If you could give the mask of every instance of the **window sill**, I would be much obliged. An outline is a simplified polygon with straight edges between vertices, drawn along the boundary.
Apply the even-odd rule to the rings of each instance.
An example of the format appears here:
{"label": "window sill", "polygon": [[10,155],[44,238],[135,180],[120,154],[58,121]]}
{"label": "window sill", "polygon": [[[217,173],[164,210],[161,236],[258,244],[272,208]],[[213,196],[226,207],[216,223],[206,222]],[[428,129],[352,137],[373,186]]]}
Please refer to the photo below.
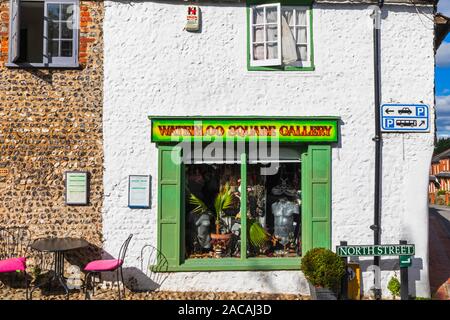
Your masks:
{"label": "window sill", "polygon": [[81,68],[79,63],[71,64],[59,65],[55,64],[35,63],[14,63],[8,62],[4,65],[9,68],[24,69],[77,69]]}
{"label": "window sill", "polygon": [[290,66],[282,67],[262,67],[248,66],[247,69],[249,71],[260,71],[279,72],[296,72],[294,71],[301,72],[310,72],[315,71],[315,66],[307,67],[294,67]]}
{"label": "window sill", "polygon": [[178,272],[201,271],[209,272],[222,271],[258,271],[281,270],[300,270],[300,266],[301,258],[249,258],[245,259],[233,258],[225,258],[217,259],[211,258],[209,259],[190,259],[186,261],[178,266],[169,266],[167,270],[162,270],[155,266],[151,267],[152,271],[157,272]]}

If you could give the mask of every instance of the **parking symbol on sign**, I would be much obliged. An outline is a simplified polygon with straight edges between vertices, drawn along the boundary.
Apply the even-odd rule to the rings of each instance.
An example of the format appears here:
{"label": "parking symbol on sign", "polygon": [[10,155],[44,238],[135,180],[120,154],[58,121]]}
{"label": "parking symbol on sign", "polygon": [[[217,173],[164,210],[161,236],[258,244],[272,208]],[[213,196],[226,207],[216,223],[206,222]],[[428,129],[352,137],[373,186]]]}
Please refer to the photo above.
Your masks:
{"label": "parking symbol on sign", "polygon": [[429,110],[429,106],[425,104],[396,104],[390,103],[388,104],[383,104],[380,109],[380,115],[381,117],[380,124],[382,132],[430,132],[429,121],[430,114]]}
{"label": "parking symbol on sign", "polygon": [[416,110],[417,116],[421,117],[425,117],[426,115],[426,109],[423,107],[416,107]]}
{"label": "parking symbol on sign", "polygon": [[393,128],[395,127],[395,123],[394,119],[384,119],[385,123],[385,127],[388,128]]}

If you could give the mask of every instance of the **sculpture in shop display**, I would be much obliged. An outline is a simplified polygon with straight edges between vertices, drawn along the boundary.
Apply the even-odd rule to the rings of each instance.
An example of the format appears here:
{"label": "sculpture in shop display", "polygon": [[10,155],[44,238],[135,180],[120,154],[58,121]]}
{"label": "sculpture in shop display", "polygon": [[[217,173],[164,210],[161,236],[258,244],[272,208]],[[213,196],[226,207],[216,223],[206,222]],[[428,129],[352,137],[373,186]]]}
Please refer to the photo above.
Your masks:
{"label": "sculpture in shop display", "polygon": [[202,213],[198,218],[195,223],[195,224],[197,228],[197,241],[199,245],[202,249],[210,249],[211,247],[211,241],[210,232],[211,220],[210,222],[211,216],[206,213]]}
{"label": "sculpture in shop display", "polygon": [[299,206],[297,203],[290,201],[286,198],[281,198],[280,200],[272,204],[272,212],[274,216],[274,236],[280,239],[280,243],[285,246],[290,242],[293,236],[295,230],[294,221],[294,214],[300,214]]}

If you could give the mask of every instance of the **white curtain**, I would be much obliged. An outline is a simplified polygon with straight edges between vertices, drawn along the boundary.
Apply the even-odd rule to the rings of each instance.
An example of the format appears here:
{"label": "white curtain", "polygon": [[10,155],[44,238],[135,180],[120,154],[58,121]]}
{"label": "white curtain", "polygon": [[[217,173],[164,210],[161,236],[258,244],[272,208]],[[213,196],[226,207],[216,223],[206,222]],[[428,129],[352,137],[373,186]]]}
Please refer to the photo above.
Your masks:
{"label": "white curtain", "polygon": [[283,64],[290,64],[294,62],[299,60],[297,52],[296,41],[291,29],[288,21],[292,21],[292,12],[284,11],[282,17],[281,25],[282,31],[281,29],[282,39],[282,60]]}
{"label": "white curtain", "polygon": [[255,44],[253,45],[254,49],[254,59],[257,60],[264,60],[264,44]]}
{"label": "white curtain", "polygon": [[297,25],[304,26],[308,25],[307,24],[306,20],[307,18],[306,11],[304,10],[297,10]]}
{"label": "white curtain", "polygon": [[253,20],[253,24],[263,24],[264,22],[264,9],[262,8],[254,8],[253,11],[254,15]]}
{"label": "white curtain", "polygon": [[266,7],[266,23],[277,23],[278,11],[277,7]]}

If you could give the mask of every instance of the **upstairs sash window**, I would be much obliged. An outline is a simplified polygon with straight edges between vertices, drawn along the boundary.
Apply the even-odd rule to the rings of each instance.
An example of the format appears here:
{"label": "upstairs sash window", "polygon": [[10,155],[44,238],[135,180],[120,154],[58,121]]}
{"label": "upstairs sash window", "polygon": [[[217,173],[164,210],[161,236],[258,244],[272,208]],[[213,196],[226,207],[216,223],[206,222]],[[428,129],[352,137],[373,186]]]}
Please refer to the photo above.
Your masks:
{"label": "upstairs sash window", "polygon": [[78,63],[78,23],[79,19],[78,0],[52,0],[38,1],[10,0],[10,28],[9,59],[8,64],[11,66],[62,67],[76,67]]}
{"label": "upstairs sash window", "polygon": [[269,4],[269,5],[252,6],[251,23],[251,49],[252,65],[257,66],[274,66],[281,65],[281,8],[280,4]]}
{"label": "upstairs sash window", "polygon": [[310,7],[302,6],[284,6],[280,3],[253,5],[249,7],[250,12],[249,19],[249,33],[250,67],[277,67],[281,68],[286,67],[303,68],[312,66],[311,21],[311,11]]}

